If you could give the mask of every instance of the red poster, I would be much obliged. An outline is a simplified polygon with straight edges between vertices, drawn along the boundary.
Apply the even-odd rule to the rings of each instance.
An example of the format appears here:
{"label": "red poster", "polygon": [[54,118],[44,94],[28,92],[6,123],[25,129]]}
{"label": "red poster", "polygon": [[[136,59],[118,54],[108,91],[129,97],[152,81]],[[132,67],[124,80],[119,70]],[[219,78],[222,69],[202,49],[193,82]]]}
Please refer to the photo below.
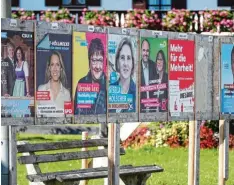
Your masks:
{"label": "red poster", "polygon": [[193,112],[194,110],[194,75],[195,71],[194,60],[194,41],[182,40],[169,40],[169,84],[170,106],[170,111],[172,116],[179,116],[180,111],[181,112]]}

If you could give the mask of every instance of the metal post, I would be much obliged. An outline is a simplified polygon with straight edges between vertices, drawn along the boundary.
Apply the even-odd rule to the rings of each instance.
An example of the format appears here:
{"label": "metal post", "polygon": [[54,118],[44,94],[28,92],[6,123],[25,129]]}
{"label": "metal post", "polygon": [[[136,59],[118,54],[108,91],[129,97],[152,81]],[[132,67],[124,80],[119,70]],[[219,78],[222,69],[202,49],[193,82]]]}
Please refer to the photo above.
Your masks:
{"label": "metal post", "polygon": [[[1,126],[1,184],[8,185],[9,183],[9,127],[7,126]],[[1,3],[1,18],[11,18],[11,0],[2,0]]]}
{"label": "metal post", "polygon": [[11,18],[11,0],[1,0],[1,18]]}
{"label": "metal post", "polygon": [[199,120],[200,121],[196,121],[195,134],[195,150],[194,165],[194,185],[199,185],[200,163],[200,129],[201,121]]}
{"label": "metal post", "polygon": [[9,183],[9,128],[6,126],[2,126],[1,129],[1,184],[8,185]]}

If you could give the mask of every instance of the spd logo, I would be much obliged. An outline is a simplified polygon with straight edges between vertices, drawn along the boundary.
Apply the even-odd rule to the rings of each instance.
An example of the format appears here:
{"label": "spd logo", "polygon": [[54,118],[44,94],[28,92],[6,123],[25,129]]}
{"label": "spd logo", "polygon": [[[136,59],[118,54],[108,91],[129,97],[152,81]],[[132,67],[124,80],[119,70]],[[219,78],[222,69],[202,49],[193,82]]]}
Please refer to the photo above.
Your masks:
{"label": "spd logo", "polygon": [[73,114],[73,107],[72,102],[64,102],[64,114],[67,115]]}

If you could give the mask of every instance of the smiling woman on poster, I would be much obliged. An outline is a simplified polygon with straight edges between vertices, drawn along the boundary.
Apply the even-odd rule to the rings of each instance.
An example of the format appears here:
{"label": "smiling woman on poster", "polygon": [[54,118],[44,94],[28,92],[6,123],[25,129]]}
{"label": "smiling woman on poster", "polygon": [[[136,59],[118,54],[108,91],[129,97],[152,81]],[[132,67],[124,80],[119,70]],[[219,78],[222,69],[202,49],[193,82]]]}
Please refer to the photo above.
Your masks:
{"label": "smiling woman on poster", "polygon": [[166,58],[164,52],[161,50],[159,50],[156,57],[156,61],[155,63],[157,76],[156,78],[157,84],[166,84],[165,87],[166,88],[160,89],[161,90],[155,92],[156,97],[159,99],[160,107],[159,105],[158,110],[159,112],[163,112],[167,111],[168,92],[167,88],[168,86],[168,73],[166,71]]}
{"label": "smiling woman on poster", "polygon": [[29,74],[29,69],[27,61],[25,61],[25,56],[23,50],[20,46],[18,46],[15,51],[15,55],[14,53],[15,59],[15,69],[16,79],[13,91],[13,96],[17,97],[18,95],[19,97],[26,96],[30,96],[29,87],[29,78],[28,80]]}
{"label": "smiling woman on poster", "polygon": [[41,85],[38,87],[38,91],[49,91],[50,95],[50,100],[42,101],[38,101],[38,104],[51,105],[55,105],[56,109],[64,109],[64,102],[67,101],[71,101],[70,92],[65,88],[67,83],[67,79],[65,71],[64,63],[61,54],[57,51],[53,51],[53,52],[49,58],[49,59],[46,66],[45,76],[45,80],[46,84]]}
{"label": "smiling woman on poster", "polygon": [[113,111],[118,113],[123,112],[135,112],[136,88],[136,86],[132,78],[134,71],[134,63],[135,63],[133,55],[133,48],[131,42],[128,38],[123,38],[119,44],[116,54],[115,61],[116,70],[119,74],[119,80],[114,83],[110,85],[116,86],[120,86],[121,88],[121,94],[127,94],[132,95],[132,101],[128,109],[114,109],[110,110],[110,112],[114,112]]}

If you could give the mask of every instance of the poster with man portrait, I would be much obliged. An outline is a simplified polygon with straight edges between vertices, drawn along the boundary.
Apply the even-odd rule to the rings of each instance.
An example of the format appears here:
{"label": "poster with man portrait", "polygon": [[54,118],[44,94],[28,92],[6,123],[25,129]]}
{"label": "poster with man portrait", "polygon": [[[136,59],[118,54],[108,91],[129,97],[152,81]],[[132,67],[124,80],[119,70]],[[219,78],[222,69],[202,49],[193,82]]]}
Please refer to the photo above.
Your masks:
{"label": "poster with man portrait", "polygon": [[[108,34],[108,73],[109,77],[108,96],[108,111],[109,115],[114,114],[116,115],[122,113],[122,114],[127,113],[138,113],[138,95],[137,91],[138,85],[138,74],[137,76],[138,70],[138,41],[137,36],[131,35]],[[131,118],[128,119],[131,121]]]}
{"label": "poster with man portrait", "polygon": [[73,86],[74,108],[74,114],[79,118],[79,122],[86,122],[86,118],[90,120],[95,119],[99,116],[104,118],[106,122],[106,92],[106,85],[107,79],[106,77],[107,73],[106,68],[107,64],[106,59],[106,53],[107,37],[105,33],[82,32],[78,31],[73,32]]}
{"label": "poster with man portrait", "polygon": [[[18,29],[16,27],[15,30],[1,30],[1,117],[10,117],[17,118],[34,117],[34,35],[32,31],[14,31]],[[6,20],[2,20],[3,22]]]}
{"label": "poster with man portrait", "polygon": [[140,62],[141,67],[140,98],[140,113],[161,112],[167,112],[168,108],[168,61],[167,50],[168,46],[167,43],[167,39],[163,38],[159,38],[141,37]]}
{"label": "poster with man portrait", "polygon": [[195,72],[194,59],[194,41],[188,40],[169,40],[169,57],[168,55],[169,61],[169,92],[170,106],[169,108],[171,116],[175,116],[179,117],[181,113],[194,113],[194,76]]}
{"label": "poster with man portrait", "polygon": [[73,110],[71,93],[72,87],[71,88],[72,72],[71,74],[72,68],[72,38],[70,34],[47,33],[37,42],[36,75],[36,105],[37,117],[69,117],[73,115]]}
{"label": "poster with man portrait", "polygon": [[234,114],[234,46],[233,44],[223,43],[222,42],[221,49],[221,112],[224,114]]}

